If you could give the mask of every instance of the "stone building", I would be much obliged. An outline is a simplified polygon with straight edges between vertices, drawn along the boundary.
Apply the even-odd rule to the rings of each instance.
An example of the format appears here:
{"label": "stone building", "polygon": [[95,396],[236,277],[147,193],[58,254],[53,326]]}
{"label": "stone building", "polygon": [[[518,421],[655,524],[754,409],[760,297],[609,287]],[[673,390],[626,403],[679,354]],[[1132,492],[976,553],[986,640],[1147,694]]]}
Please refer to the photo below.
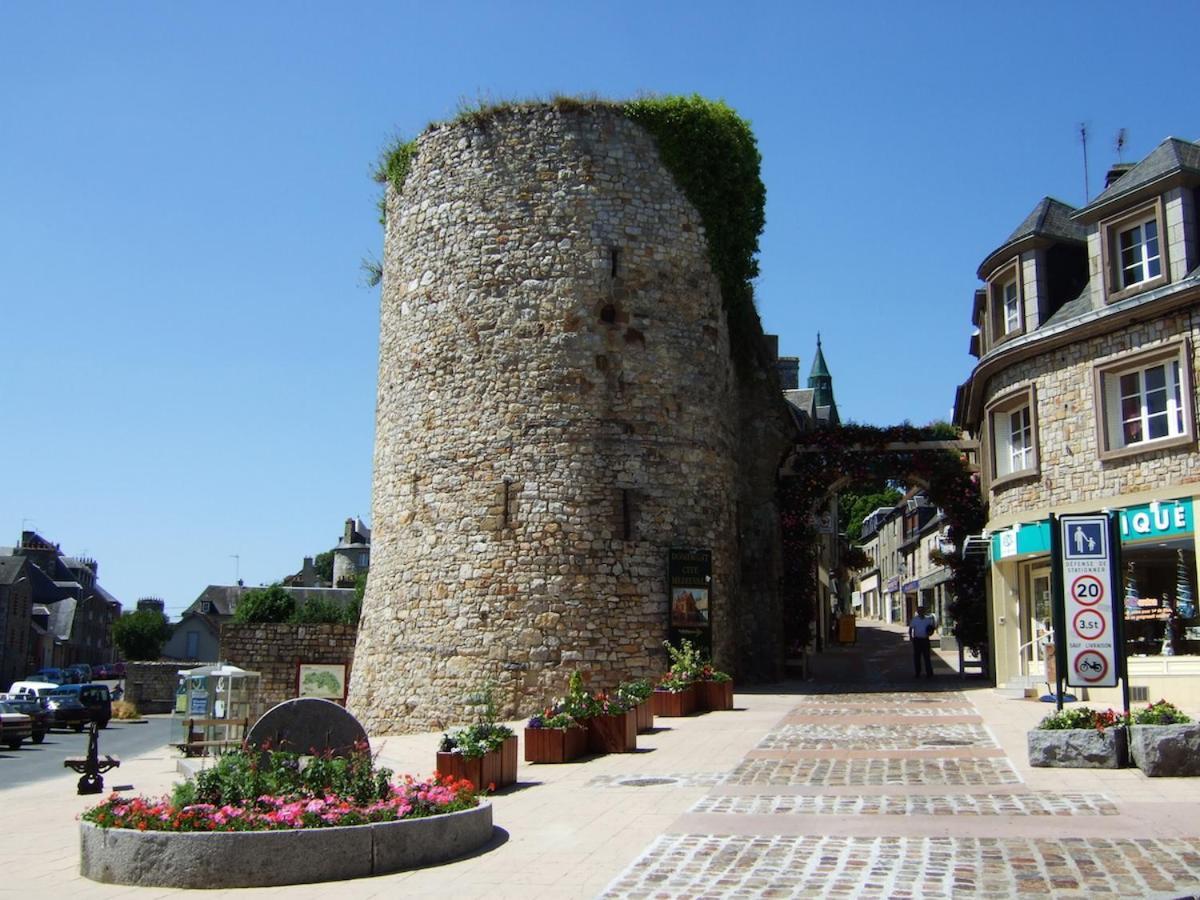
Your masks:
{"label": "stone building", "polygon": [[504,715],[521,715],[564,691],[569,672],[579,668],[599,687],[664,670],[668,615],[667,560],[671,548],[704,548],[712,553],[711,612],[714,657],[742,677],[777,677],[781,670],[778,515],[774,505],[776,471],[792,427],[770,362],[736,365],[701,217],[661,161],[652,135],[612,107],[529,105],[431,128],[420,138],[402,191],[387,188],[375,457],[372,560],[351,681],[349,706],[371,731],[425,729],[464,722],[466,695],[490,680]]}
{"label": "stone building", "polygon": [[[1045,675],[1043,647],[1050,615],[1049,513],[1118,511],[1125,571],[1128,672],[1134,697],[1167,698],[1193,707],[1200,703],[1200,620],[1195,611],[1195,502],[1200,466],[1196,445],[1196,346],[1200,331],[1200,226],[1196,194],[1200,186],[1200,144],[1169,138],[1138,164],[1115,166],[1102,193],[1079,210],[1047,196],[979,268],[972,317],[977,329],[970,348],[979,360],[956,400],[955,421],[979,437],[991,551],[990,602],[993,660],[998,681],[1019,689],[1040,687]],[[1116,704],[1118,693],[1091,689],[1092,699]]]}

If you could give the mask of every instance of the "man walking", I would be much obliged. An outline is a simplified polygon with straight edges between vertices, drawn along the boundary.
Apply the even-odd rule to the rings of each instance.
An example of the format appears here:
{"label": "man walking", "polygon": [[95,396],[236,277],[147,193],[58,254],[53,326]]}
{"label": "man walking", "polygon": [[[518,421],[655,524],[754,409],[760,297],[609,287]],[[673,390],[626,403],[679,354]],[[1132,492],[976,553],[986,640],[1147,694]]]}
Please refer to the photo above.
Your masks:
{"label": "man walking", "polygon": [[908,632],[913,648],[913,655],[915,675],[918,679],[921,675],[922,660],[927,677],[933,677],[933,671],[931,649],[931,638],[937,627],[936,619],[932,616],[926,616],[924,606],[918,606],[916,612],[908,627]]}

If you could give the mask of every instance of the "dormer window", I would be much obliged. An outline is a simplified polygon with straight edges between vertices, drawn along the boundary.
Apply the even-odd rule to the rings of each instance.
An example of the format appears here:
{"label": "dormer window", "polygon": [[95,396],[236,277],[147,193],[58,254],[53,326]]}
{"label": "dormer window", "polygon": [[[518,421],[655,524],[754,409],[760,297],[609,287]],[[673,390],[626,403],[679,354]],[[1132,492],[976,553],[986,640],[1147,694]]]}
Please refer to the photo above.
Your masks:
{"label": "dormer window", "polygon": [[1023,299],[1019,275],[1020,269],[1018,262],[1014,262],[994,276],[990,282],[991,331],[994,343],[1024,332],[1023,307]]}
{"label": "dormer window", "polygon": [[1161,275],[1161,262],[1157,222],[1155,218],[1150,218],[1129,228],[1118,231],[1118,241],[1120,257],[1119,281],[1121,288],[1128,288]]}
{"label": "dormer window", "polygon": [[1124,215],[1101,223],[1105,281],[1108,303],[1118,301],[1137,293],[1157,287],[1167,282],[1167,259],[1161,201],[1156,200]]}

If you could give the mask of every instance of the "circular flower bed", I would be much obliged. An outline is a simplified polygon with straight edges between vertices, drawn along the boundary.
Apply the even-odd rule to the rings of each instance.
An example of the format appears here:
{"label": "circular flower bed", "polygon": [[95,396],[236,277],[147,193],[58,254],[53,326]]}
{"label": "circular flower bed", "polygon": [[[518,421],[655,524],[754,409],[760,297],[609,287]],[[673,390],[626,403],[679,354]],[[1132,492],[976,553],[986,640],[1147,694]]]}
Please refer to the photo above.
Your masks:
{"label": "circular flower bed", "polygon": [[215,766],[200,773],[194,781],[177,785],[172,796],[154,799],[113,795],[81,816],[81,874],[94,880],[112,883],[198,888],[276,885],[361,877],[445,861],[477,849],[492,837],[492,811],[470,782],[437,776],[422,781],[409,776],[392,782],[390,770],[375,769],[365,746],[348,757],[303,759],[294,754],[245,752],[226,754]]}

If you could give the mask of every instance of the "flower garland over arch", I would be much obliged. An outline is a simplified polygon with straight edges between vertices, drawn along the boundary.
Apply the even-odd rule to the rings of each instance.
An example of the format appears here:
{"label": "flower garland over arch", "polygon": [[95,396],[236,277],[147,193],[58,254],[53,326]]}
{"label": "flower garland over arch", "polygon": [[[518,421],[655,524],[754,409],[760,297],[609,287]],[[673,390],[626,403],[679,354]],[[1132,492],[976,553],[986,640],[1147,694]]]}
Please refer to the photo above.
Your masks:
{"label": "flower garland over arch", "polygon": [[883,480],[906,480],[921,485],[935,505],[941,508],[949,525],[948,534],[955,552],[937,555],[936,562],[952,570],[953,597],[949,607],[960,644],[982,655],[987,642],[986,597],[984,583],[986,557],[962,554],[967,536],[980,533],[986,520],[977,472],[972,472],[956,431],[950,426],[915,427],[910,425],[879,427],[852,424],[802,433],[781,470],[780,501],[785,570],[784,597],[787,611],[785,627],[789,644],[808,645],[816,604],[815,564],[819,545],[811,516],[838,485],[871,483]]}

